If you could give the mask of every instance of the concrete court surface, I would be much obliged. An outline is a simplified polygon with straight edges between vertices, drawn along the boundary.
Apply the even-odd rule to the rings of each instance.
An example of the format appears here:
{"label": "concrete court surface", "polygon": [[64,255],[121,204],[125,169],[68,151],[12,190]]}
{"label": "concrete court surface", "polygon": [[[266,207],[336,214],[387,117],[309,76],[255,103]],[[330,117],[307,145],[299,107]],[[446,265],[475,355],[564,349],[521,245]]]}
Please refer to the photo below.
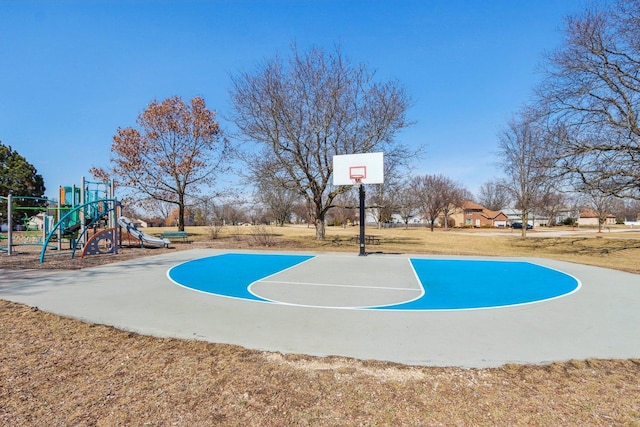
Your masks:
{"label": "concrete court surface", "polygon": [[[483,259],[473,258],[378,254],[360,257],[356,254],[319,253],[311,260],[271,277],[269,281],[289,284],[283,295],[266,295],[274,291],[259,282],[252,287],[254,291],[284,303],[267,303],[228,298],[199,292],[176,285],[167,276],[168,269],[182,262],[211,255],[244,252],[199,249],[166,254],[81,270],[41,274],[0,269],[0,298],[38,307],[43,310],[93,323],[111,325],[121,329],[155,336],[202,340],[240,345],[251,349],[322,356],[330,355],[391,361],[411,365],[477,367],[497,367],[507,363],[539,364],[576,359],[640,358],[640,275],[545,259],[530,259],[526,261],[562,271],[577,278],[583,284],[578,291],[560,298],[524,305],[490,309],[439,311],[389,311],[340,308],[339,301],[346,297],[349,303],[379,304],[413,296],[412,279],[405,271],[409,258]],[[392,292],[358,292],[357,287],[371,288],[386,283]],[[335,294],[330,288],[348,284],[349,293]],[[295,281],[304,284],[296,292]]]}

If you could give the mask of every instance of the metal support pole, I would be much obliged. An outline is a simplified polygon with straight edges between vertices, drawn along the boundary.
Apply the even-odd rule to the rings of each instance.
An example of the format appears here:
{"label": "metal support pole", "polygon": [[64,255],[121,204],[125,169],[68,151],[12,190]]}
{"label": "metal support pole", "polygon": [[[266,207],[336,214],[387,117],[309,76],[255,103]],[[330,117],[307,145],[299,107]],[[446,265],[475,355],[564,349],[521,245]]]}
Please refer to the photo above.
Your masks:
{"label": "metal support pole", "polygon": [[12,218],[12,195],[10,191],[7,198],[7,216],[8,214],[7,223],[8,227],[7,234],[7,253],[9,256],[12,255],[13,237],[12,233],[13,229]]}
{"label": "metal support pole", "polygon": [[[84,247],[87,241],[86,225],[87,211],[87,207],[85,206],[79,211],[80,227],[80,231],[81,241],[75,244],[79,243]],[[87,190],[85,182],[85,178],[84,175],[81,179],[80,202],[81,207],[87,203]]]}
{"label": "metal support pole", "polygon": [[114,254],[118,254],[118,249],[121,244],[121,240],[120,231],[117,222],[117,215],[118,203],[113,193],[113,186],[111,186],[111,196],[113,199],[113,211],[111,214],[113,221],[112,225],[114,230],[113,233],[113,238],[112,245],[114,245]]}
{"label": "metal support pole", "polygon": [[365,192],[364,185],[360,182],[359,189],[359,207],[360,229],[360,249],[359,256],[366,256],[365,245]]}
{"label": "metal support pole", "polygon": [[[56,220],[54,224],[59,222],[62,217],[62,205],[66,201],[62,200],[62,187],[59,187],[59,195],[57,205],[57,216]],[[60,253],[61,249],[62,231],[61,226],[57,227],[57,249]]]}

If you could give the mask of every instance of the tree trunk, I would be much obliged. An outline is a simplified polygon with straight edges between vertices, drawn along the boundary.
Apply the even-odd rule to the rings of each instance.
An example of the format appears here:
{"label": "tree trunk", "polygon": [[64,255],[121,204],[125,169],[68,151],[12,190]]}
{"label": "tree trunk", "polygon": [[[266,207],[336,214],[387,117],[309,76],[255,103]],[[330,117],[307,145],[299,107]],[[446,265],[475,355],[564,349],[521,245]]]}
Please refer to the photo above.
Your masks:
{"label": "tree trunk", "polygon": [[311,199],[313,200],[312,204],[313,208],[313,214],[312,214],[316,232],[315,235],[315,240],[325,240],[325,217],[327,210],[323,208],[323,204],[321,196]]}
{"label": "tree trunk", "polygon": [[184,229],[185,223],[184,225],[185,210],[184,197],[181,193],[179,196],[179,200],[178,209],[179,209],[178,216],[178,230],[180,231],[184,231]]}
{"label": "tree trunk", "polygon": [[324,240],[325,238],[325,225],[324,216],[321,217],[323,218],[316,218],[314,223],[316,231],[315,238],[317,240]]}

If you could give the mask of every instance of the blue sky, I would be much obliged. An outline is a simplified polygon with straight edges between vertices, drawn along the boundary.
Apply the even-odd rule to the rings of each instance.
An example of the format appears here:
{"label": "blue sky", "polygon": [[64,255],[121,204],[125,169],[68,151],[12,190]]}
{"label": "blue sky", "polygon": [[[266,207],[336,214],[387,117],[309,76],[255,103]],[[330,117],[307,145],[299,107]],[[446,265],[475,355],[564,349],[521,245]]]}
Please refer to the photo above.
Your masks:
{"label": "blue sky", "polygon": [[591,3],[580,0],[532,0],[316,1],[144,1],[26,1],[0,0],[0,140],[27,158],[44,177],[48,195],[55,196],[59,185],[78,184],[92,166],[108,166],[112,138],[118,127],[133,126],[139,113],[152,101],[178,95],[186,99],[202,95],[210,108],[217,111],[223,129],[232,129],[228,122],[230,75],[253,69],[257,63],[278,53],[287,56],[292,42],[305,49],[313,45],[329,49],[338,44],[353,63],[365,62],[381,80],[398,79],[415,103],[408,116],[417,123],[400,134],[398,140],[406,145],[426,145],[425,157],[417,164],[416,173],[442,173],[475,193],[482,183],[500,174],[496,166],[497,134],[514,112],[529,100],[533,88],[541,78],[538,68],[544,53],[561,45],[564,17],[580,12]]}

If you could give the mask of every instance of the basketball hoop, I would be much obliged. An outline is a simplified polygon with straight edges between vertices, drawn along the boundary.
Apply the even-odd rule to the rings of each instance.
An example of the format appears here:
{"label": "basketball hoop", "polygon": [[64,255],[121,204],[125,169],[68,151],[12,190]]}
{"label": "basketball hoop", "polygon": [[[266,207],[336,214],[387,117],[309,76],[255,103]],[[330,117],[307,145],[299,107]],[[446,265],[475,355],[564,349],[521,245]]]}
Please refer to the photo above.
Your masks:
{"label": "basketball hoop", "polygon": [[349,169],[349,173],[351,181],[352,179],[353,185],[361,185],[362,183],[362,179],[366,178],[366,166],[350,166]]}
{"label": "basketball hoop", "polygon": [[384,181],[384,154],[380,152],[376,153],[362,153],[338,155],[333,155],[333,186],[349,186],[358,187],[359,199],[359,223],[360,229],[359,244],[360,248],[359,255],[363,257],[367,255],[365,248],[365,222],[366,218],[365,207],[365,184],[382,184]]}

